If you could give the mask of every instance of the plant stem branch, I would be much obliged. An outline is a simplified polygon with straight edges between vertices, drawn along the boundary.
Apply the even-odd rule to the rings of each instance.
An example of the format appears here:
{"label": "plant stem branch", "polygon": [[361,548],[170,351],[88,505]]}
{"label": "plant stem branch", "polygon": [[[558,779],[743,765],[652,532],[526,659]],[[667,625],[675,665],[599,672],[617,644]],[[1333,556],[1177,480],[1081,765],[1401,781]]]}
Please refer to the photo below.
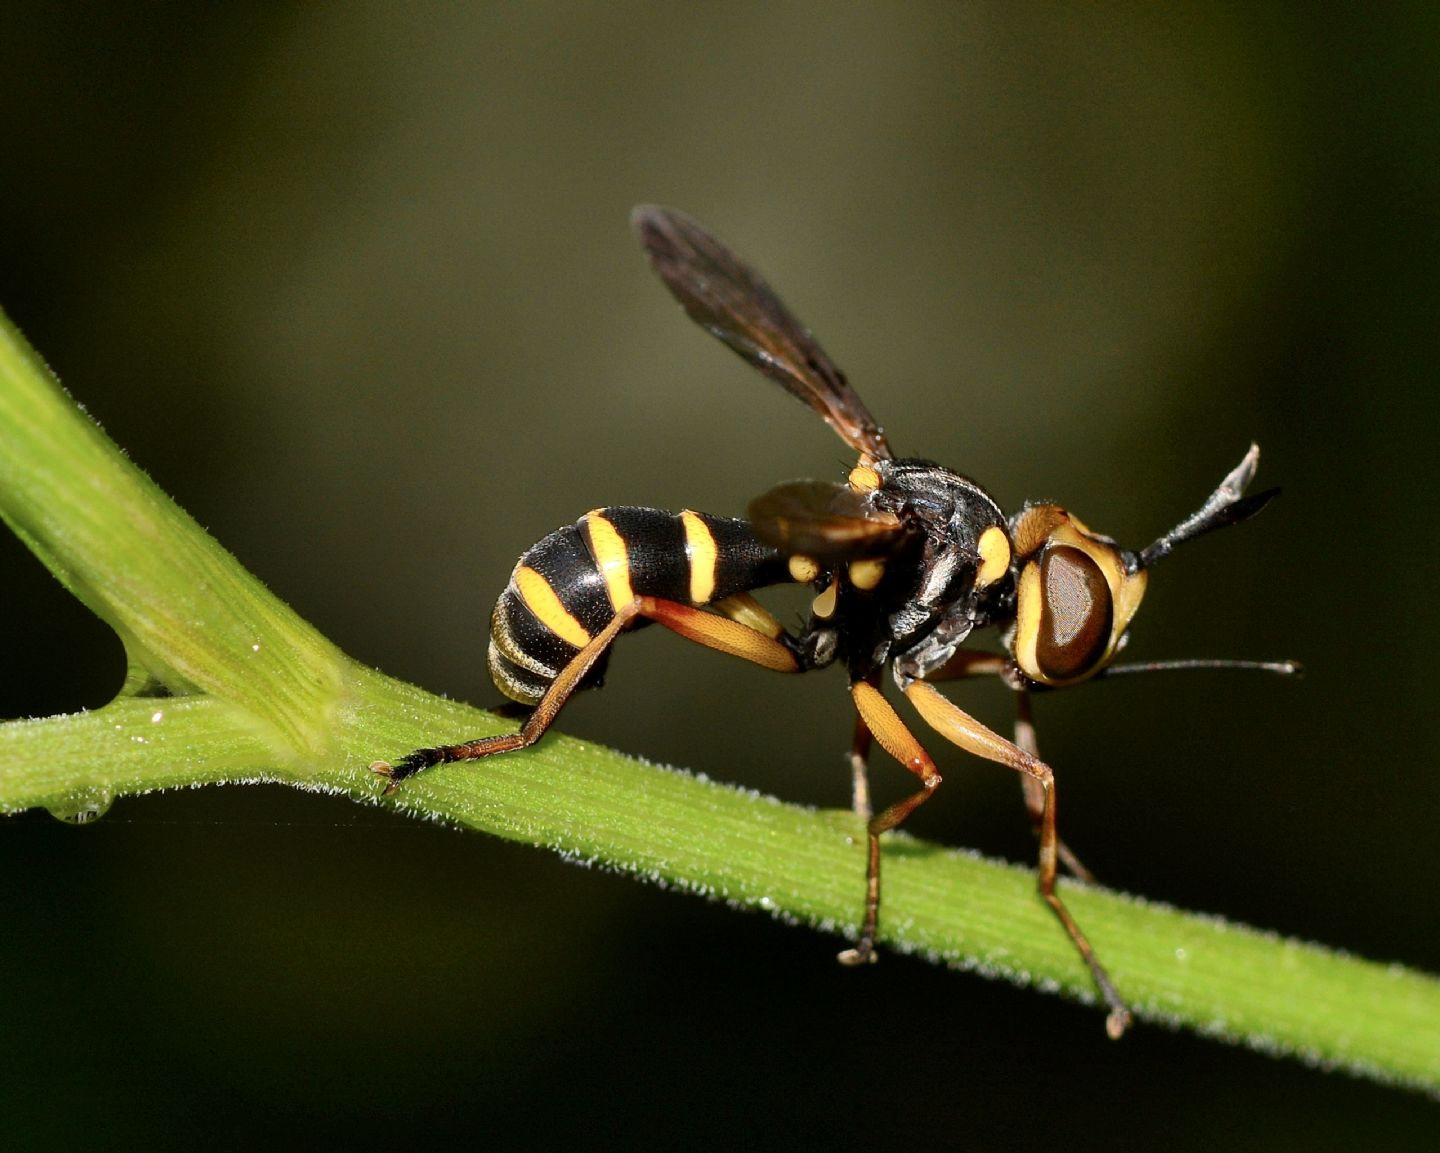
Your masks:
{"label": "plant stem branch", "polygon": [[[23,338],[0,315],[0,515],[62,582],[120,633],[133,671],[117,700],[93,712],[0,724],[0,813],[44,806],[58,811],[119,796],[190,785],[268,781],[325,791],[543,847],[646,879],[853,937],[862,906],[864,827],[850,813],[812,811],[652,765],[555,734],[523,754],[429,771],[386,799],[366,765],[424,745],[499,732],[506,722],[385,677],[349,659],[271,594],[137,469],[69,399]],[[1397,966],[1386,966],[1090,887],[1069,884],[1064,893],[1139,1018],[1192,1028],[1202,1034],[1391,1082],[1440,1093],[1440,980]],[[1034,872],[891,835],[885,847],[886,890],[880,940],[896,950],[1091,1001],[1090,975],[1035,890]]]}

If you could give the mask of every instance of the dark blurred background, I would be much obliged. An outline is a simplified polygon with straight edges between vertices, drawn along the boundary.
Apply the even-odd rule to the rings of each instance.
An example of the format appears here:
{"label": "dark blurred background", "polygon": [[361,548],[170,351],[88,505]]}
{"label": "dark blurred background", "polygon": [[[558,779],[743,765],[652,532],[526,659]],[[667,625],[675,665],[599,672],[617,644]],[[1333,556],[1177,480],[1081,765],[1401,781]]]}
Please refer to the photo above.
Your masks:
{"label": "dark blurred background", "polygon": [[[1131,655],[1301,657],[1305,680],[1195,673],[1094,685],[1037,702],[1042,746],[1064,783],[1064,833],[1110,885],[1410,966],[1440,969],[1430,855],[1440,791],[1428,706],[1436,691],[1435,387],[1440,269],[1440,21],[1434,8],[1128,4],[1083,12],[1028,5],[400,7],[30,5],[7,13],[0,171],[0,303],[118,443],[277,593],[355,656],[434,690],[492,704],[483,658],[487,614],[518,552],[543,533],[604,502],[729,512],[781,478],[841,475],[849,457],[823,425],[686,322],[645,268],[625,221],[639,200],[683,206],[753,259],[845,367],[902,452],[931,456],[984,480],[1005,507],[1049,497],[1137,547],[1192,510],[1255,438],[1284,497],[1255,523],[1186,547],[1156,572]],[[835,940],[564,864],[547,854],[278,788],[237,788],[124,800],[86,829],[33,814],[0,822],[6,929],[0,933],[0,1117],[13,1147],[415,1145],[636,1147],[1433,1149],[1436,1107],[1420,1098],[1147,1026],[1110,1045],[1097,1011],[894,956],[862,974],[834,965]],[[622,644],[607,689],[566,711],[567,730],[806,804],[847,804],[848,704],[839,673],[787,682],[655,633]],[[0,714],[13,718],[100,706],[120,684],[120,647],[8,534],[0,542]],[[945,749],[946,790],[911,823],[923,835],[1025,861],[1033,854],[1014,779]],[[1004,728],[1012,704],[995,685],[958,688],[963,703]],[[902,774],[880,765],[876,791],[899,796]]]}

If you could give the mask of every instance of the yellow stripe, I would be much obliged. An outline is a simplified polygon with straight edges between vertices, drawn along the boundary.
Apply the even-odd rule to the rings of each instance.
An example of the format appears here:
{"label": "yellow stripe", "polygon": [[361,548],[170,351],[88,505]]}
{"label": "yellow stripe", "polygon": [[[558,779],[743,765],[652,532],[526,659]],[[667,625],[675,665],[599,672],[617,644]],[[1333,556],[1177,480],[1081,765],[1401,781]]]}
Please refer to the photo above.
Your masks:
{"label": "yellow stripe", "polygon": [[975,582],[977,586],[984,587],[997,581],[1008,571],[1011,558],[1011,549],[1005,530],[999,526],[991,525],[981,535],[977,544],[982,563],[976,575]]}
{"label": "yellow stripe", "polygon": [[1036,655],[1041,621],[1043,592],[1041,585],[1039,562],[1032,560],[1025,564],[1020,573],[1016,594],[1016,622],[1011,647],[1016,662],[1027,676],[1043,683],[1047,679],[1039,668]]}
{"label": "yellow stripe", "polygon": [[527,566],[520,566],[515,572],[513,579],[522,601],[544,626],[570,644],[578,648],[588,643],[591,638],[587,630],[565,607],[546,578],[537,571]]}
{"label": "yellow stripe", "polygon": [[617,612],[629,606],[635,597],[631,584],[627,549],[624,540],[612,524],[602,516],[600,509],[586,515],[587,531],[592,554],[606,582],[612,605]]}
{"label": "yellow stripe", "polygon": [[717,546],[713,535],[700,516],[688,509],[680,513],[686,536],[687,555],[690,567],[690,600],[693,605],[707,605],[714,594],[717,558]]}
{"label": "yellow stripe", "polygon": [[492,641],[489,647],[487,662],[492,681],[501,692],[509,698],[520,703],[533,705],[538,703],[539,697],[520,683],[512,674],[506,658]]}
{"label": "yellow stripe", "polygon": [[519,610],[512,605],[513,598],[501,597],[492,616],[490,637],[492,649],[513,665],[547,679],[553,679],[557,671],[537,658],[525,652],[511,631],[510,622],[510,612]]}

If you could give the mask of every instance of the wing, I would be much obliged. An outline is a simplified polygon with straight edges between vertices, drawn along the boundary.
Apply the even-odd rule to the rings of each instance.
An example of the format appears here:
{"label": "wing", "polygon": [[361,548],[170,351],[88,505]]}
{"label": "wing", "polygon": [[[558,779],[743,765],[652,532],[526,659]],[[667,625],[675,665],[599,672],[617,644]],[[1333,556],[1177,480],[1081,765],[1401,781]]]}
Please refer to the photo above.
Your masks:
{"label": "wing", "polygon": [[694,220],[672,209],[643,204],[634,210],[630,221],[654,269],[691,318],[752,364],[818,412],[854,450],[878,459],[892,458],[882,430],[830,358],[757,273]]}
{"label": "wing", "polygon": [[782,483],[751,502],[748,513],[757,537],[788,555],[804,554],[822,561],[840,561],[891,555],[907,532],[906,526],[894,515],[869,509],[864,495],[844,485],[805,480]]}

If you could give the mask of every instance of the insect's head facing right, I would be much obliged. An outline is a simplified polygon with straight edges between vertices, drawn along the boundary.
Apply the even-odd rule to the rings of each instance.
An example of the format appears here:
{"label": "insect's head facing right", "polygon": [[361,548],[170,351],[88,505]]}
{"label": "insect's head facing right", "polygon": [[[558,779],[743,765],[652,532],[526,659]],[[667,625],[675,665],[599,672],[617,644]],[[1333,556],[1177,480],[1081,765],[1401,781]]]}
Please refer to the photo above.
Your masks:
{"label": "insect's head facing right", "polygon": [[1039,686],[1060,687],[1088,679],[1107,667],[1126,642],[1129,625],[1143,597],[1150,567],[1182,542],[1247,519],[1259,512],[1280,491],[1274,488],[1247,498],[1243,496],[1258,467],[1259,449],[1255,444],[1198,510],[1140,552],[1120,548],[1112,538],[1096,533],[1067,511],[1053,504],[1029,504],[1009,521],[1013,545],[1016,612],[1006,641],[1020,674]]}

